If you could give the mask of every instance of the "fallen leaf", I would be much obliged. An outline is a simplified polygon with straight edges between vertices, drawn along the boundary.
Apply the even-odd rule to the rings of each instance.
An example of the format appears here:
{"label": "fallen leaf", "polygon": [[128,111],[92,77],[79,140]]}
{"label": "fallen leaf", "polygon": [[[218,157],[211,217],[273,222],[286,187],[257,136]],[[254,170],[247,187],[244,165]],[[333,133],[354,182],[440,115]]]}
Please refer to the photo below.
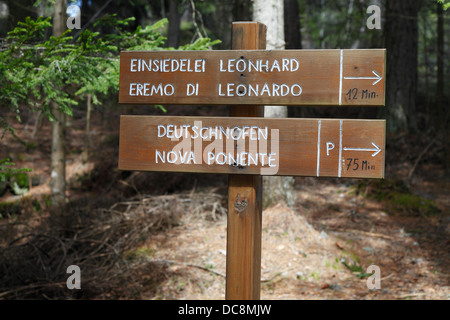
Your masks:
{"label": "fallen leaf", "polygon": [[335,244],[337,248],[339,248],[341,250],[345,249],[337,242]]}

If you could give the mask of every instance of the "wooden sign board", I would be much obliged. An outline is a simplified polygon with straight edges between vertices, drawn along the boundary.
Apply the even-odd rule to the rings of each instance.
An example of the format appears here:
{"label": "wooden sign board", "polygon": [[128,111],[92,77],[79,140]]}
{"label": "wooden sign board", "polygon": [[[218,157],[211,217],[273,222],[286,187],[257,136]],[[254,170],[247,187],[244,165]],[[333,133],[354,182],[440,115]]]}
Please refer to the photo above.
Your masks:
{"label": "wooden sign board", "polygon": [[366,178],[384,178],[385,131],[385,120],[300,119],[196,117],[136,116],[121,116],[120,127],[119,169],[126,170],[239,174]]}
{"label": "wooden sign board", "polygon": [[385,106],[385,49],[338,50],[282,50],[278,51],[254,50],[190,51],[166,51],[122,52],[120,59],[120,79],[119,102],[126,104],[162,104],[243,105],[247,104],[258,105],[288,105]]}

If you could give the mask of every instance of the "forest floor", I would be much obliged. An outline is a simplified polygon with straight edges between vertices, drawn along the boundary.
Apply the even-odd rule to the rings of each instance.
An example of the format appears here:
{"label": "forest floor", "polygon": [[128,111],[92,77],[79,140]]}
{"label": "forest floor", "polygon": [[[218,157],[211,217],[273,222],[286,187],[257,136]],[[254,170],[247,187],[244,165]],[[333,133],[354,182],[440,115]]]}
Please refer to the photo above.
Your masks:
{"label": "forest floor", "polygon": [[[17,128],[16,135],[35,144],[27,147],[7,135],[2,139],[0,154],[9,156],[18,166],[32,168],[33,186],[24,196],[13,195],[9,189],[0,200],[0,269],[3,279],[0,283],[0,299],[30,298],[53,299],[89,298],[96,299],[224,299],[225,289],[227,220],[226,215],[226,176],[142,173],[123,173],[116,170],[118,141],[117,124],[98,122],[91,132],[91,161],[84,163],[80,160],[84,138],[83,121],[74,119],[68,132],[67,180],[70,184],[67,195],[70,202],[66,209],[63,233],[61,223],[53,224],[48,204],[50,167],[50,127],[46,120],[35,137],[30,138],[31,129],[24,125]],[[414,167],[414,162],[430,142],[400,136],[403,147],[387,149],[386,180],[328,179],[296,177],[296,203],[291,209],[280,202],[263,210],[262,242],[261,299],[450,299],[450,181],[445,177],[443,165],[433,160],[443,149],[439,142],[429,148],[431,156],[425,157]],[[65,264],[80,264],[82,271],[82,290],[76,293],[65,288]],[[381,280],[380,288],[371,290],[367,285],[371,275],[367,269],[371,264],[379,267]],[[52,233],[50,225],[62,229]],[[115,257],[112,262],[101,257]],[[53,269],[57,275],[42,270]]]}

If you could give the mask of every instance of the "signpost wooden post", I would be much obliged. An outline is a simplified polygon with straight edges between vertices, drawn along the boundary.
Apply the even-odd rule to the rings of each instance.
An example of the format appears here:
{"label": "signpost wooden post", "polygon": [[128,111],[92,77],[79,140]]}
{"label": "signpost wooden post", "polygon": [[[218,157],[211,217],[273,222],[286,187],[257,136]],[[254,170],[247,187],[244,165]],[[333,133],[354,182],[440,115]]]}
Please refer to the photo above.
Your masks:
{"label": "signpost wooden post", "polygon": [[[229,175],[228,192],[227,235],[226,287],[225,298],[229,300],[259,300],[260,296],[261,262],[262,201],[262,177],[255,175],[246,176],[242,175]],[[266,26],[259,23],[232,23],[232,50],[251,50],[266,49]],[[256,106],[230,106],[230,117],[264,117],[264,108],[261,104]]]}
{"label": "signpost wooden post", "polygon": [[385,120],[319,119],[275,119],[263,118],[263,105],[325,105],[348,106],[384,106],[385,50],[303,50],[265,51],[266,26],[255,22],[239,22],[232,25],[232,51],[179,52],[121,52],[119,103],[135,104],[230,104],[230,117],[189,117],[121,116],[119,158],[119,170],[215,173],[229,175],[228,191],[226,299],[260,299],[262,200],[262,175],[282,175],[355,178],[383,178],[385,157]]}

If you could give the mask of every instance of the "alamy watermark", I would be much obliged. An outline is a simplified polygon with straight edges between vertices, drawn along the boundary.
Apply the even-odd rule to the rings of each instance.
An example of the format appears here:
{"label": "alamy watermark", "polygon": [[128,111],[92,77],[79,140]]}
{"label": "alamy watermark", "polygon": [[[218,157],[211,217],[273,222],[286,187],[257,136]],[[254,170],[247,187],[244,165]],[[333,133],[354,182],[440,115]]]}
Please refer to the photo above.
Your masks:
{"label": "alamy watermark", "polygon": [[[377,290],[381,289],[381,274],[380,267],[376,265],[370,265],[365,272],[372,275],[368,277],[366,281],[366,285],[369,290]],[[71,274],[67,279],[66,284],[67,288],[71,290],[76,289],[81,289],[81,270],[79,266],[75,265],[71,265],[67,267],[66,273]]]}
{"label": "alamy watermark", "polygon": [[371,290],[377,290],[381,289],[381,274],[380,267],[376,265],[371,265],[367,268],[366,273],[370,274],[373,273],[372,275],[367,278],[366,284],[368,289]]}
{"label": "alamy watermark", "polygon": [[[79,6],[74,3],[67,8],[66,12],[69,16],[66,22],[67,28],[72,29],[81,29],[81,10]],[[370,5],[367,9],[366,13],[371,15],[367,18],[366,25],[368,29],[381,29],[381,8],[377,5]]]}
{"label": "alamy watermark", "polygon": [[375,5],[370,5],[367,9],[367,14],[370,14],[366,22],[366,25],[368,29],[381,29],[381,10],[379,6]]}
{"label": "alamy watermark", "polygon": [[[74,3],[67,8],[66,12],[69,16],[66,22],[67,29],[81,29],[81,10],[79,6]],[[366,25],[368,29],[381,29],[381,8],[377,5],[370,5],[367,9],[366,13],[371,15],[367,18]]]}
{"label": "alamy watermark", "polygon": [[81,29],[81,10],[79,6],[74,4],[68,6],[66,12],[69,17],[68,18],[66,22],[66,25],[68,29]]}
{"label": "alamy watermark", "polygon": [[75,265],[71,265],[67,267],[66,273],[71,274],[68,278],[66,282],[66,284],[67,288],[71,290],[76,289],[81,289],[81,271],[79,266]]}
{"label": "alamy watermark", "polygon": [[172,142],[178,142],[168,150],[164,147],[166,143],[158,143],[163,149],[155,148],[155,164],[184,165],[196,165],[200,164],[238,167],[259,166],[261,175],[277,175],[279,168],[279,129],[270,129],[266,126],[249,125],[241,126],[234,125],[228,126],[218,125],[212,126],[204,125],[202,121],[194,121],[193,125],[185,124],[158,124],[157,129],[157,138],[163,140],[167,139]]}

